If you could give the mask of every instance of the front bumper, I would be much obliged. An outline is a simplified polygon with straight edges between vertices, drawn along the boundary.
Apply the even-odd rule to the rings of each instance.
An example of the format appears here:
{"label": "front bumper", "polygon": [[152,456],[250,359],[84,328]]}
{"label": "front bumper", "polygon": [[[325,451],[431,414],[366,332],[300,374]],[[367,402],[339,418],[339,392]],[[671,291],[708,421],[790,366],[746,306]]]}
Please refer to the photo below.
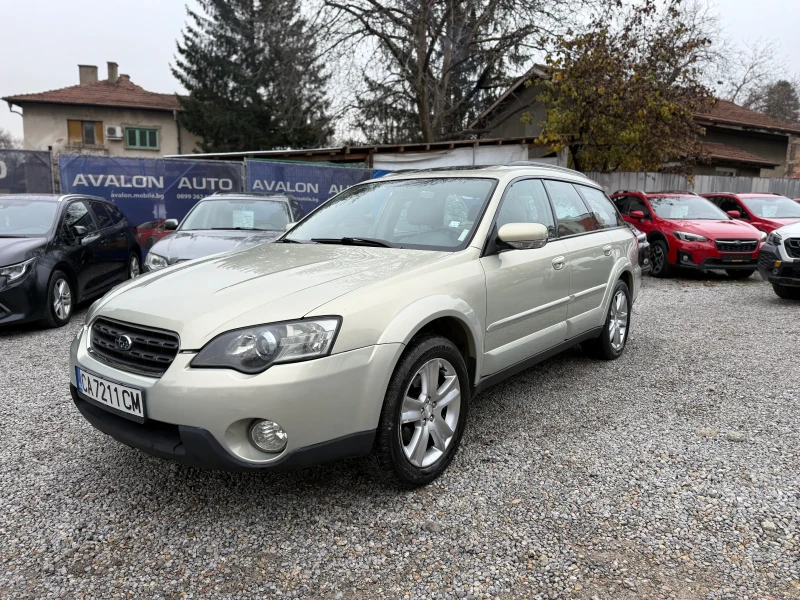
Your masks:
{"label": "front bumper", "polygon": [[[800,287],[800,260],[787,259],[782,257],[779,248],[771,244],[765,244],[762,248],[759,256],[758,267],[759,272],[762,278],[770,283],[794,287]],[[775,266],[778,261],[781,261],[778,267]]]}
{"label": "front bumper", "polygon": [[[248,375],[225,369],[196,369],[189,366],[195,353],[180,353],[163,376],[157,379],[122,371],[97,360],[86,350],[88,335],[83,334],[71,344],[70,377],[73,398],[80,412],[93,426],[121,442],[156,456],[199,467],[230,470],[295,467],[367,453],[371,447],[389,379],[404,346],[400,344],[384,344],[357,349],[310,361],[274,366],[259,375]],[[76,390],[75,365],[104,378],[143,390],[147,420],[142,425],[98,407]],[[279,423],[288,434],[287,448],[279,454],[269,454],[257,449],[250,442],[246,431],[254,419],[268,419]]]}
{"label": "front bumper", "polygon": [[741,253],[729,252],[720,252],[713,242],[686,242],[681,240],[671,241],[670,255],[669,262],[681,268],[701,270],[755,270],[758,265],[759,250]]}
{"label": "front bumper", "polygon": [[[46,315],[45,311],[47,307],[46,296],[46,284],[40,285],[38,277],[38,272],[35,268],[34,271],[28,274],[20,281],[14,283],[9,286],[0,283],[0,325],[20,324],[43,319]],[[0,278],[1,282],[5,278]]]}

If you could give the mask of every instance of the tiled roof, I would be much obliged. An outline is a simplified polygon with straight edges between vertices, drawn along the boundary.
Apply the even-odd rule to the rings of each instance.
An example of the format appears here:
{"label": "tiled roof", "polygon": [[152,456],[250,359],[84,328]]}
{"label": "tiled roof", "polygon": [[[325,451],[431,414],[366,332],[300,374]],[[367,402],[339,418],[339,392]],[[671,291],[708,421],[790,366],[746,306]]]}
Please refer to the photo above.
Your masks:
{"label": "tiled roof", "polygon": [[177,96],[173,94],[165,94],[150,92],[133,83],[127,75],[121,75],[115,84],[105,80],[73,86],[45,92],[4,97],[3,100],[16,104],[31,103],[74,104],[80,105],[114,107],[171,111],[180,109]]}
{"label": "tiled roof", "polygon": [[714,159],[747,164],[768,168],[777,167],[779,163],[775,163],[736,147],[720,143],[703,142],[703,148],[709,157]]}
{"label": "tiled roof", "polygon": [[800,125],[778,120],[756,111],[745,108],[726,100],[718,100],[713,108],[706,112],[695,114],[696,120],[702,124],[724,124],[780,131],[785,133],[800,134]]}

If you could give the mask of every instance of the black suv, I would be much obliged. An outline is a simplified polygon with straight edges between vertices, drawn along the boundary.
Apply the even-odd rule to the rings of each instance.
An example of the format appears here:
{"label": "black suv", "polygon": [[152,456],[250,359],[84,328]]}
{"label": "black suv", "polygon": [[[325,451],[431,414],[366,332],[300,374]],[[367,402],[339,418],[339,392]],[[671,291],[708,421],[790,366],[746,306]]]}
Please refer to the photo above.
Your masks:
{"label": "black suv", "polygon": [[79,195],[43,195],[25,194],[0,196],[0,325],[15,324],[38,321],[49,327],[62,326],[69,322],[76,304],[92,297],[99,296],[121,282],[138,275],[141,269],[141,253],[135,230],[115,205],[101,198]]}

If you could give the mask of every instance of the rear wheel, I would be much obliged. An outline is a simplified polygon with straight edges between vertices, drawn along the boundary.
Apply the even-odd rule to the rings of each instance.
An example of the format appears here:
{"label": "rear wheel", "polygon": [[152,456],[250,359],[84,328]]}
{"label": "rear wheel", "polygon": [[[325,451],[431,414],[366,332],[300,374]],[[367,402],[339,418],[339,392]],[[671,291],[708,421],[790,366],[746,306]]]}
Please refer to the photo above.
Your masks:
{"label": "rear wheel", "polygon": [[597,338],[583,342],[581,346],[585,353],[591,357],[606,360],[614,360],[623,354],[627,341],[629,332],[631,299],[629,290],[625,282],[619,280],[615,286],[604,327]]}
{"label": "rear wheel", "polygon": [[800,287],[794,287],[782,285],[777,283],[773,283],[772,285],[775,293],[781,298],[791,300],[800,300]]}
{"label": "rear wheel", "polygon": [[726,270],[727,275],[732,279],[739,280],[748,278],[755,273],[756,269],[749,269],[745,270]]}
{"label": "rear wheel", "polygon": [[390,380],[379,423],[373,454],[381,472],[397,485],[410,488],[428,484],[442,474],[451,462],[460,442],[467,416],[470,394],[469,380],[463,356],[450,340],[436,335],[426,335],[411,344],[400,360]]}
{"label": "rear wheel", "polygon": [[61,271],[57,270],[52,273],[48,285],[46,317],[43,320],[43,325],[50,328],[61,327],[67,324],[71,318],[75,301],[72,285],[67,275]]}
{"label": "rear wheel", "polygon": [[140,258],[137,252],[131,252],[128,262],[128,279],[133,279],[141,274],[141,263]]}
{"label": "rear wheel", "polygon": [[651,275],[655,277],[665,277],[669,276],[670,270],[670,266],[668,262],[668,254],[669,250],[666,242],[662,240],[657,240],[651,243]]}

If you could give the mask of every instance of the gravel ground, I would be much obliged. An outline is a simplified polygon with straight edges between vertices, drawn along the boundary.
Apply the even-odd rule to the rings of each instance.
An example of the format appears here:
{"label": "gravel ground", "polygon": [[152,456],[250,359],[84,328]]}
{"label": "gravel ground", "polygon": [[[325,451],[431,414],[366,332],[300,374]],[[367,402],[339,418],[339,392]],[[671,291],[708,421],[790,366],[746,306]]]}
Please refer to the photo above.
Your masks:
{"label": "gravel ground", "polygon": [[154,459],[115,442],[84,423],[69,399],[66,348],[84,318],[81,313],[67,329],[48,331],[17,330],[0,335],[0,399],[0,598],[398,598],[757,599],[800,598],[800,419],[797,351],[800,338],[800,305],[779,299],[757,276],[740,282],[700,275],[663,281],[648,279],[634,311],[632,333],[625,357],[613,363],[594,362],[571,350],[486,392],[474,402],[462,449],[447,474],[431,486],[410,493],[386,489],[369,474],[367,461],[357,460],[291,473],[229,474],[194,470]]}

